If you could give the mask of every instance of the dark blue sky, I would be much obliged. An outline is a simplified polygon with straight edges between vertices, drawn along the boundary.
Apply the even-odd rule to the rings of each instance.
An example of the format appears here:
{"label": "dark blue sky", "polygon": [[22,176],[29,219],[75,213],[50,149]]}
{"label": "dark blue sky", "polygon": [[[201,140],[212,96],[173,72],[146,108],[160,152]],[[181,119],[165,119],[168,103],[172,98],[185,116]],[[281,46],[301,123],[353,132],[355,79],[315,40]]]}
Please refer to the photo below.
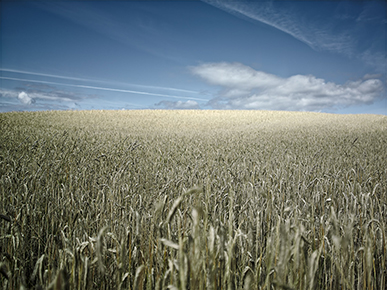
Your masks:
{"label": "dark blue sky", "polygon": [[62,109],[258,109],[314,111],[341,113],[368,113],[387,114],[386,88],[386,5],[384,1],[212,1],[205,1],[21,1],[1,1],[0,111]]}

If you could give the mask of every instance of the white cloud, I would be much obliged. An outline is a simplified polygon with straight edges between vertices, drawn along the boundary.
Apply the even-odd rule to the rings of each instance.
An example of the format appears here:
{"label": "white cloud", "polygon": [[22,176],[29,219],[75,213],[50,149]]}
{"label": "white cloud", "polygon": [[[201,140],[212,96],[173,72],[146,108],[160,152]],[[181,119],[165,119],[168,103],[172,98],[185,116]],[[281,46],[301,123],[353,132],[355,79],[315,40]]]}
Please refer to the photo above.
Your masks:
{"label": "white cloud", "polygon": [[186,101],[166,101],[164,100],[154,105],[157,107],[161,107],[165,109],[198,109],[200,108],[198,103],[195,101],[190,100]]}
{"label": "white cloud", "polygon": [[38,100],[42,101],[57,102],[73,102],[79,99],[79,97],[77,97],[73,94],[60,91],[52,92],[48,92],[46,93],[38,91],[31,91],[25,92],[27,91],[8,90],[4,90],[0,89],[0,97],[7,98],[13,98],[18,99],[21,103],[25,105],[29,105],[33,104]]}
{"label": "white cloud", "polygon": [[33,103],[34,103],[34,99],[31,98],[28,94],[24,92],[20,92],[18,95],[18,98],[23,104],[30,105]]}
{"label": "white cloud", "polygon": [[226,63],[209,63],[200,65],[195,67],[191,67],[191,72],[211,84],[221,86],[218,96],[207,103],[214,108],[223,109],[264,109],[287,110],[302,110],[313,111],[342,106],[347,106],[372,103],[380,94],[383,90],[383,83],[378,79],[365,76],[365,80],[354,81],[343,84],[336,84],[332,82],[327,82],[323,79],[317,78],[312,75],[295,75],[288,78],[281,78],[277,76],[253,69],[240,63]]}
{"label": "white cloud", "polygon": [[190,68],[193,73],[201,77],[212,84],[238,89],[247,90],[258,87],[268,87],[280,84],[280,78],[270,74],[258,71],[239,63],[228,63],[224,62],[222,63],[209,63]]}

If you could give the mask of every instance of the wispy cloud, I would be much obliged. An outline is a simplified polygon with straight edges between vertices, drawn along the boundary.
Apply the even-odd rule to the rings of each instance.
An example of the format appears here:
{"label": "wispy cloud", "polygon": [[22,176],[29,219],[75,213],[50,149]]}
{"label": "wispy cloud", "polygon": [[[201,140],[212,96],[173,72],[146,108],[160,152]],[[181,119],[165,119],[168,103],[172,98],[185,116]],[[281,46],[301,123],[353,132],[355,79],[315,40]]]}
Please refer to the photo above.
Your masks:
{"label": "wispy cloud", "polygon": [[28,82],[46,84],[50,84],[62,86],[81,88],[97,90],[126,93],[154,96],[159,96],[168,98],[183,99],[191,99],[203,101],[207,101],[207,99],[192,97],[188,97],[172,95],[154,93],[141,91],[128,90],[111,88],[85,85],[80,85],[61,83],[56,82],[46,81],[27,79],[18,78],[6,77],[1,76],[0,79],[19,81],[23,81]]}
{"label": "wispy cloud", "polygon": [[82,81],[94,81],[92,80],[72,77],[62,76],[52,74],[48,74],[32,72],[25,71],[21,70],[17,70],[4,68],[0,68],[0,71],[12,73],[23,74],[31,75],[48,77],[53,78],[65,79],[69,80]]}
{"label": "wispy cloud", "polygon": [[192,93],[199,93],[195,91],[176,88],[170,87],[165,87],[146,85],[135,84],[129,83],[115,82],[109,81],[97,80],[82,78],[63,76],[52,74],[48,74],[32,72],[27,71],[10,69],[4,68],[0,68],[0,71],[11,73],[39,76],[68,80],[87,82],[98,83],[109,84],[113,85],[128,86],[138,87],[150,89],[164,90],[171,91],[181,92]]}
{"label": "wispy cloud", "polygon": [[29,92],[24,90],[8,90],[0,89],[0,97],[7,98],[16,98],[22,102],[23,104],[30,105],[36,102],[36,100],[46,100],[53,101],[68,102],[72,102],[81,100],[81,98],[70,93],[58,91],[56,92],[51,92],[33,91]]}
{"label": "wispy cloud", "polygon": [[364,80],[353,81],[342,84],[337,84],[329,82],[311,75],[295,75],[288,78],[281,78],[277,76],[253,69],[240,63],[224,63],[208,63],[189,68],[193,74],[200,77],[210,84],[219,86],[222,88],[216,97],[209,101],[208,105],[217,109],[259,109],[320,111],[321,110],[343,107],[362,104],[371,104],[380,96],[383,89],[383,85],[381,81],[369,75],[365,76]]}
{"label": "wispy cloud", "polygon": [[[332,6],[334,2],[319,2],[319,5],[311,5],[307,1],[302,5],[299,1],[297,6],[291,1],[239,1],[217,0],[203,0],[207,3],[236,16],[252,21],[256,21],[264,23],[290,35],[296,39],[306,44],[313,49],[317,51],[326,51],[343,55],[349,58],[354,58],[358,59],[379,72],[385,72],[386,66],[384,57],[384,62],[381,61],[385,55],[385,49],[382,43],[386,41],[385,30],[386,19],[384,12],[387,6],[380,1],[359,2],[352,3],[351,9],[343,9],[338,3],[336,11],[329,12],[325,11],[324,18],[318,17],[322,15],[320,9],[326,5]],[[367,37],[367,43],[359,42],[360,37]],[[302,10],[296,10],[301,7],[306,8]],[[358,9],[353,12],[354,7]],[[350,15],[347,10],[351,10]]]}
{"label": "wispy cloud", "polygon": [[70,93],[58,91],[54,92],[44,92],[37,90],[24,90],[20,89],[16,90],[0,89],[0,111],[36,110],[49,110],[78,109],[81,107],[77,104],[82,98],[74,95]]}
{"label": "wispy cloud", "polygon": [[199,104],[195,101],[190,100],[186,101],[167,101],[163,100],[156,104],[155,103],[155,107],[157,107],[165,109],[200,109],[200,108]]}
{"label": "wispy cloud", "polygon": [[153,31],[156,25],[152,27],[144,23],[140,17],[127,17],[127,15],[114,15],[103,9],[99,9],[94,5],[90,5],[85,1],[71,1],[71,3],[64,1],[51,1],[47,2],[36,2],[35,4],[40,8],[55,14],[79,25],[86,27],[103,35],[112,40],[117,41],[129,47],[135,48],[136,50],[143,51],[151,55],[179,63],[181,60],[173,54],[166,51],[162,52],[159,47],[168,45],[168,42],[164,43],[160,43],[155,40]]}
{"label": "wispy cloud", "polygon": [[[7,109],[19,106],[21,110],[32,109],[53,109],[94,108],[96,100],[98,98],[98,107],[109,108],[142,108],[144,107],[124,99],[114,102],[112,100],[108,101],[103,95],[91,95],[69,89],[68,91],[63,91],[57,88],[62,87],[85,89],[89,91],[96,91],[113,92],[140,96],[159,97],[180,100],[175,102],[166,102],[163,106],[170,106],[174,103],[176,107],[192,106],[197,101],[207,102],[209,98],[201,98],[199,92],[169,87],[163,87],[144,85],[139,85],[96,80],[59,75],[42,73],[3,68],[0,69],[3,74],[0,79],[9,81],[22,82],[22,85],[12,90],[8,90],[0,89],[0,95],[1,99],[0,106],[3,106],[2,110],[7,110],[3,107],[8,101],[5,99],[12,100],[12,106]],[[143,90],[124,89],[129,86],[143,88]],[[27,74],[31,78],[26,78]],[[3,76],[6,72],[7,76]]]}
{"label": "wispy cloud", "polygon": [[312,21],[308,22],[307,15],[303,15],[292,7],[291,3],[276,3],[272,1],[259,1],[255,2],[245,1],[232,1],[210,0],[206,0],[206,2],[216,7],[226,11],[234,15],[261,22],[273,27],[286,33],[303,42],[312,48],[318,50],[326,50],[344,52],[349,53],[348,48],[350,40],[348,36],[344,33],[334,34],[330,33],[331,28],[328,22],[322,25],[320,22],[318,28]]}

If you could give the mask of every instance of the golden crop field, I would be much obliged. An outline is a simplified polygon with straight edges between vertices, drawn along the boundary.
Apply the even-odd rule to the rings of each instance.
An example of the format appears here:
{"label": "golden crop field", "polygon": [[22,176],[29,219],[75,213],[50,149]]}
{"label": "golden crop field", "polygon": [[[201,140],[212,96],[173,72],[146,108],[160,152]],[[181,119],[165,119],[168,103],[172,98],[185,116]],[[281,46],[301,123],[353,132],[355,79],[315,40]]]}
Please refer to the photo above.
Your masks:
{"label": "golden crop field", "polygon": [[386,289],[387,263],[387,117],[378,115],[340,115],[316,113],[260,111],[145,111],[75,111],[17,112],[0,114],[0,282],[2,289],[343,289]]}

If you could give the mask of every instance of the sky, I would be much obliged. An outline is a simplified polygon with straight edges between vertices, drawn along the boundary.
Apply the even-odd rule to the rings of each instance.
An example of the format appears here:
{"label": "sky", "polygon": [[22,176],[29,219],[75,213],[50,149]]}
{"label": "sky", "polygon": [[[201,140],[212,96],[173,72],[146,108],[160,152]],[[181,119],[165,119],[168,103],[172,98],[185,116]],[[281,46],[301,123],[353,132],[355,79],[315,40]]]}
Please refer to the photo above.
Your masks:
{"label": "sky", "polygon": [[344,114],[387,114],[386,1],[225,1],[216,0],[194,1],[34,1],[2,0],[0,4],[1,21],[0,88],[0,112],[48,110],[76,110],[189,109],[276,110],[322,112]]}

